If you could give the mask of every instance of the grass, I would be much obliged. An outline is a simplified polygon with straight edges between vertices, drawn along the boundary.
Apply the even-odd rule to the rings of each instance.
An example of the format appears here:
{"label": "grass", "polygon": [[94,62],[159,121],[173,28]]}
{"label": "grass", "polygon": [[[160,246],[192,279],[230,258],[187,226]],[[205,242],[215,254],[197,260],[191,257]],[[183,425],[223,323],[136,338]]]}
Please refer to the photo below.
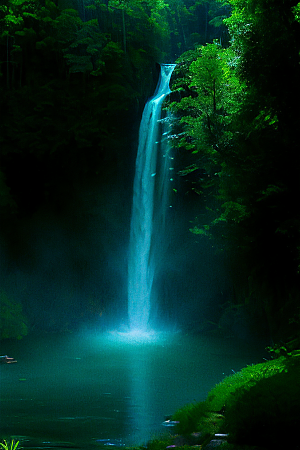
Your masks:
{"label": "grass", "polygon": [[[174,436],[169,435],[158,438],[153,438],[146,446],[138,447],[131,447],[130,450],[164,450],[168,447],[180,446],[183,450],[190,450],[195,449],[195,444],[204,448],[217,433],[228,435],[227,441],[220,446],[220,450],[261,450],[279,448],[296,448],[298,444],[297,430],[300,422],[300,351],[298,350],[264,363],[248,366],[236,373],[227,377],[210,391],[205,401],[189,404],[174,413],[172,420],[180,422],[174,431],[180,438],[182,443],[177,445]],[[20,441],[9,441],[4,440],[1,444],[0,450],[17,450]],[[193,443],[194,432],[197,436],[197,442]]]}
{"label": "grass", "polygon": [[19,442],[20,441],[14,441],[14,439],[13,438],[11,442],[9,442],[5,440],[2,442],[0,442],[0,445],[3,450],[16,450],[18,448]]}
{"label": "grass", "polygon": [[284,447],[295,434],[295,430],[300,422],[300,413],[299,409],[300,399],[300,354],[298,350],[287,355],[256,365],[248,366],[236,373],[227,377],[210,391],[205,401],[188,405],[182,408],[173,415],[172,419],[180,422],[177,428],[177,432],[183,435],[187,435],[193,432],[200,432],[203,446],[213,438],[215,433],[228,434],[228,444],[224,448],[234,448],[252,446],[259,446],[265,448],[278,448],[278,444]]}

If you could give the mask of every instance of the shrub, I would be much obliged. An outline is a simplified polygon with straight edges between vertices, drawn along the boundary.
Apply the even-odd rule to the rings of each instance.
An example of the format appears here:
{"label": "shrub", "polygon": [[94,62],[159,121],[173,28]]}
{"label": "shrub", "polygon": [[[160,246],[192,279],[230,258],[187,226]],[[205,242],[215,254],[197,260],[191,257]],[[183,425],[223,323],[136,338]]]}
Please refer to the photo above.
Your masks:
{"label": "shrub", "polygon": [[268,378],[262,378],[254,386],[240,388],[235,392],[234,399],[229,402],[225,417],[225,426],[229,434],[231,441],[243,444],[252,445],[260,444],[266,447],[278,448],[278,446],[291,445],[293,439],[296,439],[295,432],[299,425],[300,419],[300,413],[299,409],[300,401],[300,387],[299,383],[300,375],[300,369],[299,365],[290,365],[286,371],[282,371]]}
{"label": "shrub", "polygon": [[292,438],[297,439],[296,430],[300,421],[300,386],[299,382],[300,376],[300,351],[295,351],[277,359],[246,367],[239,372],[226,378],[212,389],[208,395],[206,401],[185,406],[174,414],[173,419],[181,422],[177,428],[178,433],[185,434],[198,430],[206,441],[216,433],[229,433],[229,444],[246,446],[251,445],[262,446],[266,448],[277,448],[290,442]]}
{"label": "shrub", "polygon": [[209,411],[206,402],[201,402],[197,403],[194,403],[186,405],[180,409],[172,416],[172,420],[180,422],[176,425],[176,432],[183,435],[189,434],[197,430],[198,424],[206,415]]}
{"label": "shrub", "polygon": [[286,370],[286,358],[282,357],[281,358],[250,366],[245,367],[240,371],[232,375],[227,377],[220,383],[215,386],[209,393],[207,400],[213,410],[219,410],[226,405],[228,405],[238,389],[246,388],[248,389],[256,384],[259,380],[271,377],[278,373],[282,372]]}

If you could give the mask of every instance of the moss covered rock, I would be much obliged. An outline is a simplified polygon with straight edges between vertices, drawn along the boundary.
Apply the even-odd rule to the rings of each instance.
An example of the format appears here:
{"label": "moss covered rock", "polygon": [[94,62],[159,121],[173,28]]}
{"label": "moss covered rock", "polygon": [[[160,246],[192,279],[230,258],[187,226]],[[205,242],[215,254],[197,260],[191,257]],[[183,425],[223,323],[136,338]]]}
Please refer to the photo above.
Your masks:
{"label": "moss covered rock", "polygon": [[234,446],[252,446],[262,448],[284,448],[285,444],[297,446],[295,430],[300,422],[300,352],[296,350],[277,359],[246,367],[232,376],[227,377],[213,388],[208,395],[206,401],[185,406],[174,414],[173,419],[180,422],[177,431],[183,434],[191,433],[192,429],[201,433],[203,446],[218,433],[228,434],[228,443]]}

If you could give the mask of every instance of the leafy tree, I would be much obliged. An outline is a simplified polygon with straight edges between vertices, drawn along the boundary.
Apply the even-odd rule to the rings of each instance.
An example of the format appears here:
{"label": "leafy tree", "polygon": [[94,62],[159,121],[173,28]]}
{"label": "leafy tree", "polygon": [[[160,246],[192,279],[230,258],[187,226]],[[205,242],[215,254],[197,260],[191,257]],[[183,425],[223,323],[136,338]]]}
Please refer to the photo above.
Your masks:
{"label": "leafy tree", "polygon": [[[74,199],[81,186],[90,183],[101,185],[118,178],[128,163],[128,152],[132,152],[130,146],[133,123],[137,122],[144,102],[153,92],[157,77],[156,62],[170,61],[185,47],[192,47],[199,37],[202,20],[201,11],[207,10],[209,19],[218,14],[215,1],[204,4],[190,0],[185,2],[157,0],[46,0],[4,0],[0,7],[0,109],[4,112],[0,125],[0,206],[2,215],[1,232],[6,242],[6,249],[13,259],[23,252],[23,246],[15,238],[24,217],[30,217],[42,208],[50,209],[57,214],[62,213]],[[218,30],[207,24],[208,36],[212,36],[211,30]],[[211,16],[209,9],[216,11]]]}
{"label": "leafy tree", "polygon": [[[243,88],[234,71],[233,56],[231,49],[224,49],[217,42],[199,47],[196,51],[186,54],[180,59],[176,73],[183,73],[184,78],[179,78],[174,83],[173,89],[182,95],[180,102],[175,102],[171,105],[181,117],[179,134],[181,138],[176,141],[178,148],[189,150],[193,163],[190,167],[190,172],[200,169],[204,170],[206,184],[202,178],[202,183],[210,187],[219,185],[219,177],[223,162],[223,153],[224,147],[231,138],[232,134],[230,130],[230,119],[238,110],[243,98]],[[189,171],[184,171],[185,176]]]}
{"label": "leafy tree", "polygon": [[[296,122],[300,119],[296,106],[300,97],[299,86],[299,23],[297,17],[298,5],[293,2],[274,2],[245,0],[231,0],[232,16],[226,20],[232,39],[230,48],[225,50],[209,45],[193,53],[189,52],[177,61],[188,69],[187,75],[176,83],[182,97],[175,109],[182,114],[183,135],[177,142],[177,147],[186,149],[190,155],[189,164],[190,172],[198,172],[198,184],[195,189],[203,196],[204,187],[212,205],[206,216],[206,224],[202,212],[196,221],[193,233],[222,238],[234,259],[233,274],[242,266],[244,290],[238,292],[237,302],[250,302],[253,308],[259,305],[267,314],[272,336],[287,336],[291,329],[289,325],[289,317],[294,314],[299,298],[299,253],[300,243],[299,212],[294,207],[294,202],[299,194],[298,176],[299,165],[295,158],[298,142]],[[240,284],[239,275],[233,275],[233,284]],[[179,66],[178,73],[183,73]]]}

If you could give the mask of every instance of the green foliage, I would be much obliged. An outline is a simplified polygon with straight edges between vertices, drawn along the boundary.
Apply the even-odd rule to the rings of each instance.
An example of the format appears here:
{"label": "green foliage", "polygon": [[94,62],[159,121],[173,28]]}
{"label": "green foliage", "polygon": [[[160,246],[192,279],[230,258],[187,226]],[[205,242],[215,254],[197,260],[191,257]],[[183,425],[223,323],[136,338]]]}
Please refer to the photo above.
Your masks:
{"label": "green foliage", "polygon": [[22,305],[19,303],[9,298],[4,291],[0,291],[0,339],[20,339],[27,334],[28,328],[27,330],[26,319],[22,311]]}
{"label": "green foliage", "polygon": [[142,450],[146,448],[149,450],[165,450],[168,446],[172,444],[172,438],[169,434],[168,436],[161,436],[158,438],[154,438],[149,441],[145,447],[145,445],[136,447],[128,447],[128,450]]}
{"label": "green foliage", "polygon": [[[222,195],[230,176],[228,164],[224,161],[225,151],[231,143],[233,135],[232,128],[232,119],[238,112],[242,104],[244,86],[239,80],[235,72],[235,56],[231,49],[224,49],[216,42],[199,48],[192,52],[188,52],[179,62],[178,77],[175,81],[173,87],[180,95],[180,101],[174,102],[170,105],[181,118],[178,127],[178,135],[182,137],[175,142],[177,151],[181,153],[186,151],[190,155],[188,167],[192,167],[193,171],[200,170],[206,175],[201,178],[199,176],[199,186],[193,188],[203,199],[214,196],[215,210],[207,209],[205,214],[201,214],[201,220],[196,220],[194,226],[191,230],[194,234],[213,237],[208,231],[210,227],[230,222],[241,222],[249,216],[245,205],[241,203],[241,196],[228,199],[227,193]],[[185,169],[179,173],[184,176],[188,175]],[[204,223],[209,219],[211,223]]]}
{"label": "green foliage", "polygon": [[[128,138],[128,111],[135,110],[138,98],[150,95],[152,79],[151,70],[157,55],[145,45],[145,36],[140,33],[133,33],[134,28],[138,28],[149,22],[149,17],[140,1],[135,4],[144,15],[127,26],[128,55],[124,53],[115,30],[119,25],[114,23],[116,11],[110,11],[101,3],[95,3],[96,9],[87,9],[84,20],[75,9],[60,9],[50,0],[44,2],[29,0],[19,2],[9,1],[0,9],[0,72],[1,110],[7,111],[0,124],[1,146],[1,173],[0,182],[1,210],[9,218],[12,211],[22,214],[29,214],[45,201],[53,201],[61,184],[70,186],[81,181],[89,173],[93,178],[99,174],[110,175],[127,155],[127,149],[123,144]],[[129,60],[134,54],[134,64]]]}
{"label": "green foliage", "polygon": [[209,3],[189,0],[188,4],[180,0],[93,0],[86,2],[39,0],[4,0],[0,6],[0,109],[6,113],[1,117],[0,130],[1,157],[0,184],[1,232],[6,240],[8,254],[15,260],[25,248],[17,242],[16,236],[23,223],[21,219],[30,217],[43,207],[56,214],[66,211],[83,185],[113,183],[120,173],[125,174],[132,140],[132,126],[137,121],[146,98],[153,93],[157,76],[157,61],[171,61],[179,51],[193,46],[196,40],[201,44],[206,41],[201,24],[205,24],[206,36],[211,41],[223,26],[217,28],[210,25],[209,20],[219,15],[222,8],[220,3],[213,0]]}
{"label": "green foliage", "polygon": [[292,7],[292,11],[294,14],[295,18],[299,23],[300,21],[300,1],[296,6]]}
{"label": "green foliage", "polygon": [[235,401],[236,394],[244,389],[248,390],[258,382],[264,379],[268,379],[276,374],[281,373],[286,371],[287,364],[286,358],[283,357],[273,360],[267,362],[245,367],[240,371],[232,375],[227,377],[213,388],[208,395],[207,401],[211,410],[215,411],[219,411],[232,405]]}
{"label": "green foliage", "polygon": [[176,427],[176,431],[180,434],[185,435],[189,434],[197,430],[199,421],[204,417],[206,417],[206,415],[209,411],[205,402],[199,402],[197,403],[187,404],[172,415],[172,420],[180,422]]}
{"label": "green foliage", "polygon": [[220,221],[231,222],[239,223],[249,216],[249,213],[247,213],[246,207],[237,202],[229,201],[222,204],[222,209],[223,207],[224,211],[219,218],[215,221],[214,222]]}
{"label": "green foliage", "polygon": [[163,436],[157,439],[152,439],[147,445],[147,449],[150,450],[159,450],[164,449],[169,445],[172,443],[170,436],[166,437]]}
{"label": "green foliage", "polygon": [[182,94],[180,101],[171,104],[174,110],[181,115],[181,121],[183,138],[179,142],[178,147],[185,148],[196,156],[197,163],[193,163],[199,168],[205,168],[209,173],[219,171],[218,164],[222,161],[220,153],[221,149],[231,135],[229,130],[230,116],[237,113],[242,100],[242,93],[243,87],[239,82],[232,65],[233,55],[230,49],[222,49],[218,43],[213,43],[199,48],[193,52],[189,52],[184,62],[183,69],[179,68],[183,76],[175,81],[173,88]]}
{"label": "green foliage", "polygon": [[[186,435],[194,431],[199,431],[204,442],[212,438],[216,432],[229,434],[228,442],[240,445],[254,445],[272,448],[277,445],[283,445],[287,438],[290,439],[299,420],[300,387],[298,382],[300,373],[300,352],[296,351],[291,353],[288,357],[283,357],[260,364],[249,366],[226,378],[209,392],[206,401],[185,406],[174,414],[173,419],[180,421],[177,431]],[[296,436],[293,442],[296,443]]]}
{"label": "green foliage", "polygon": [[218,412],[212,411],[209,406],[209,404],[205,401],[186,405],[173,415],[173,419],[180,423],[176,426],[176,432],[184,436],[191,436],[195,432],[199,433],[198,442],[200,441],[203,446],[207,444],[215,434],[219,432],[224,420],[224,416]]}
{"label": "green foliage", "polygon": [[[297,307],[299,282],[300,215],[293,205],[293,199],[299,197],[300,189],[296,181],[300,168],[294,156],[297,152],[297,133],[300,66],[299,49],[300,27],[298,17],[299,2],[232,0],[230,4],[232,9],[232,15],[225,20],[232,38],[230,47],[225,49],[217,43],[206,45],[185,53],[178,60],[174,85],[177,97],[172,106],[179,119],[175,131],[178,138],[172,141],[184,167],[193,167],[193,173],[184,173],[184,168],[180,173],[188,179],[192,179],[192,190],[199,195],[199,212],[190,230],[199,237],[215,239],[214,246],[234,254],[232,270],[233,282],[244,296],[236,299],[238,303],[250,302],[256,309],[258,304],[267,317],[273,338],[277,339],[282,332],[289,339],[288,315]],[[240,290],[240,266],[247,272],[244,276],[244,288]]]}
{"label": "green foliage", "polygon": [[0,446],[1,446],[3,450],[17,450],[19,443],[19,441],[17,441],[15,442],[12,438],[12,441],[10,443],[5,440],[2,442],[0,442]]}
{"label": "green foliage", "polygon": [[[279,372],[268,379],[264,378],[260,379],[251,389],[243,389],[236,392],[233,404],[228,406],[226,417],[227,429],[230,435],[230,441],[248,444],[260,444],[269,448],[285,444],[289,438],[287,437],[293,435],[293,431],[299,422],[299,414],[298,407],[300,399],[300,390],[298,381],[300,373],[299,363],[297,366],[283,372]],[[291,445],[295,444],[295,438],[292,438]]]}

